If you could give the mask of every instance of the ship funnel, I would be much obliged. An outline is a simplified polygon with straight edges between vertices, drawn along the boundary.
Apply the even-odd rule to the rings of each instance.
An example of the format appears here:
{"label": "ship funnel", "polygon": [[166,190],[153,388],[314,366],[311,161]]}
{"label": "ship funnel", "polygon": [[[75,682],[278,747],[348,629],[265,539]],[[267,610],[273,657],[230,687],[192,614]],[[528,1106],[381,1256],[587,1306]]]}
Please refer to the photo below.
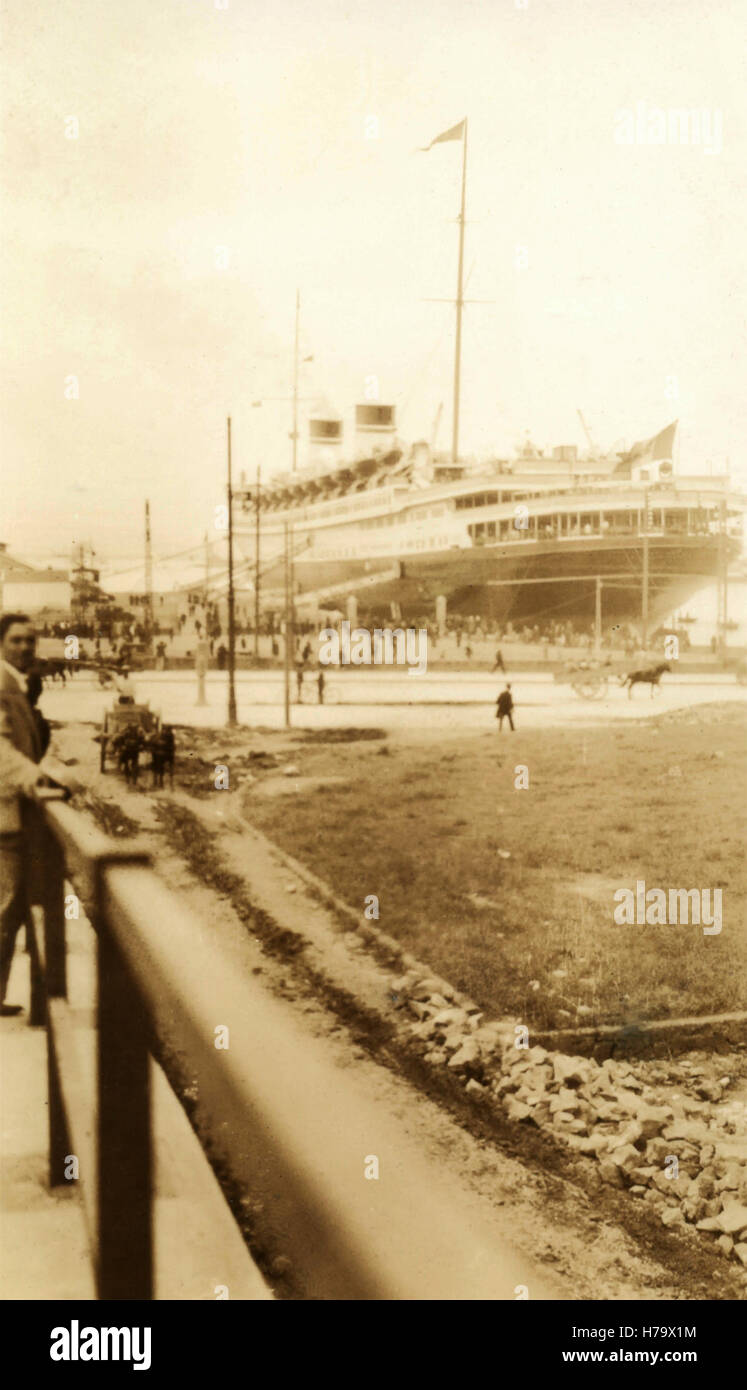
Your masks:
{"label": "ship funnel", "polygon": [[339,460],[339,450],[343,437],[343,424],[341,419],[316,417],[309,420],[309,465],[316,470],[334,466]]}
{"label": "ship funnel", "polygon": [[370,402],[356,405],[356,450],[367,455],[376,452],[387,452],[395,436],[395,406]]}
{"label": "ship funnel", "polygon": [[577,461],[577,446],[574,444],[566,444],[553,447],[552,456],[554,461],[560,461],[570,464],[575,464]]}

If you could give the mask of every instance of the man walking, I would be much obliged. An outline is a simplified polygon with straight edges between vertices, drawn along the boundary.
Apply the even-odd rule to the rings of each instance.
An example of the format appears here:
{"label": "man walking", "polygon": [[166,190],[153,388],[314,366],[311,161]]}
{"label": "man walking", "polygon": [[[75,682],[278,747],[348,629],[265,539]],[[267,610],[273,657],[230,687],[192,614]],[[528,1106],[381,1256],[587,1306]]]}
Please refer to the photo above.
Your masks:
{"label": "man walking", "polygon": [[499,721],[499,733],[502,732],[502,727],[504,718],[508,719],[509,724],[511,731],[514,731],[514,725],[512,715],[513,708],[514,706],[510,683],[507,683],[505,689],[498,695],[497,702],[496,716]]}
{"label": "man walking", "polygon": [[43,759],[46,722],[28,699],[28,678],[34,665],[36,636],[32,623],[26,614],[9,613],[0,617],[0,1016],[11,1016],[21,1011],[21,1006],[5,1004],[5,993],[10,972],[18,930],[27,918],[30,888],[29,869],[32,829],[29,811],[22,798],[50,779],[60,781],[60,770],[53,759]]}

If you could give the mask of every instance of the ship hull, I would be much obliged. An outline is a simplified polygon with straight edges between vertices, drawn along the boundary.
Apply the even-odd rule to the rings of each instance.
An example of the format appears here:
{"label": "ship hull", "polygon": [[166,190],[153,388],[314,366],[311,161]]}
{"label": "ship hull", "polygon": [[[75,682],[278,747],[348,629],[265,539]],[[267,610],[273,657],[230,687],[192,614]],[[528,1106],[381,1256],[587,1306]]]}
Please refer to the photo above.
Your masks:
{"label": "ship hull", "polygon": [[[644,539],[637,537],[588,540],[538,541],[444,549],[424,554],[339,560],[305,559],[301,554],[294,560],[294,587],[299,604],[316,601],[319,608],[344,608],[347,596],[356,596],[360,619],[390,617],[392,604],[398,605],[403,619],[414,620],[433,613],[436,597],[445,595],[449,612],[528,624],[554,619],[584,622],[594,620],[597,576],[601,578],[604,624],[640,619],[644,563]],[[649,614],[655,619],[680,605],[717,575],[722,560],[717,536],[655,536],[648,538]],[[282,567],[279,563],[265,575],[265,604],[281,606]],[[738,553],[738,542],[728,541],[728,559]]]}

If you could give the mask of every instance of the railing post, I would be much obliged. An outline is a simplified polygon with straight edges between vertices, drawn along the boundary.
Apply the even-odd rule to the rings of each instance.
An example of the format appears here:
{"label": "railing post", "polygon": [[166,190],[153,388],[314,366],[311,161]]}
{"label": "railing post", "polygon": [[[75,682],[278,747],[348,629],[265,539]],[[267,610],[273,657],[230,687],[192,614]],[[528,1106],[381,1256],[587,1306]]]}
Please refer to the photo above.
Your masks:
{"label": "railing post", "polygon": [[29,1026],[35,1027],[46,1026],[46,999],[43,974],[39,955],[38,942],[35,923],[33,919],[30,902],[27,906],[28,917],[26,921],[25,934],[25,949],[29,957],[30,975],[30,993]]}
{"label": "railing post", "polygon": [[[42,849],[43,877],[41,891],[44,920],[44,994],[43,1007],[47,1030],[49,1167],[50,1187],[64,1182],[65,1161],[70,1152],[70,1140],[61,1091],[53,1034],[46,1017],[47,999],[67,996],[67,978],[64,903],[65,863],[64,852],[39,810],[39,826]],[[65,800],[64,792],[49,791],[36,793],[38,801]],[[32,994],[32,1016],[34,1007]]]}
{"label": "railing post", "polygon": [[105,873],[109,864],[122,859],[115,854],[97,863],[95,925],[97,933],[98,991],[98,1222],[97,1289],[100,1300],[151,1300],[153,1296],[151,1113],[150,1090],[149,1019],[131,979],[130,972],[108,928]]}

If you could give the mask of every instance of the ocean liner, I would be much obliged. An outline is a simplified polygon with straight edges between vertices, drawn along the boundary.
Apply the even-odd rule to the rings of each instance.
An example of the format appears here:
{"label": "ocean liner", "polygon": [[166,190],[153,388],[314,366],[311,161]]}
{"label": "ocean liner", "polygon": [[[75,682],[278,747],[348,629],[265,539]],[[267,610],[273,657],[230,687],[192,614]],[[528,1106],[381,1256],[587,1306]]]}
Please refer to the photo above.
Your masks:
{"label": "ocean liner", "polygon": [[[672,611],[725,569],[740,552],[743,498],[732,490],[728,476],[677,475],[673,461],[676,422],[623,454],[579,453],[575,445],[556,446],[547,456],[527,443],[513,459],[500,458],[472,468],[434,455],[425,441],[406,449],[394,439],[394,408],[369,404],[357,406],[358,446],[354,459],[331,466],[325,459],[303,471],[275,477],[268,486],[242,489],[244,511],[260,510],[264,604],[281,608],[286,544],[292,557],[295,604],[344,610],[347,597],[356,596],[360,617],[400,616],[414,620],[435,613],[436,600],[443,595],[450,613],[479,615],[529,625],[554,617],[584,623],[594,619],[597,579],[603,583],[605,622],[639,621],[646,608],[652,620]],[[341,437],[340,421],[310,421],[312,441]],[[368,430],[379,434],[379,447],[361,447]]]}
{"label": "ocean liner", "polygon": [[459,435],[467,142],[467,119],[438,136],[428,147],[458,140],[462,148],[455,332],[451,454],[445,459],[424,441],[407,448],[396,439],[395,407],[371,400],[356,406],[355,431],[347,462],[343,462],[343,421],[319,416],[309,421],[309,465],[297,470],[298,346],[298,296],[293,404],[293,469],[261,487],[241,485],[236,500],[253,517],[239,543],[263,588],[263,606],[283,610],[285,589],[292,588],[295,608],[342,609],[354,598],[361,619],[391,617],[414,622],[447,611],[533,625],[549,618],[587,623],[599,612],[601,585],[605,623],[639,621],[645,638],[648,623],[672,611],[716,576],[725,598],[729,563],[740,552],[743,499],[732,490],[728,476],[676,474],[674,447],[677,421],[625,452],[602,451],[591,445],[585,453],[568,444],[542,452],[526,442],[513,458],[495,458],[475,467],[459,457]]}

